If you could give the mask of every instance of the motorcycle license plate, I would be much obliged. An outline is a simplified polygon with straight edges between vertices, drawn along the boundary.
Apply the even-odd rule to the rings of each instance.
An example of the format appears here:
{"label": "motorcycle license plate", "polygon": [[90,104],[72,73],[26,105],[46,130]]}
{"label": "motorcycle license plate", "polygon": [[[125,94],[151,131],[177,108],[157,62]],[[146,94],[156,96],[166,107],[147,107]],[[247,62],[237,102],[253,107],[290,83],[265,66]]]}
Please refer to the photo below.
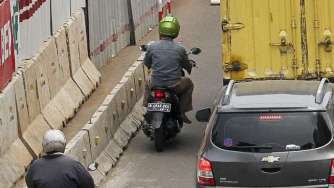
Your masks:
{"label": "motorcycle license plate", "polygon": [[147,111],[160,112],[170,112],[171,110],[171,104],[169,103],[148,103]]}

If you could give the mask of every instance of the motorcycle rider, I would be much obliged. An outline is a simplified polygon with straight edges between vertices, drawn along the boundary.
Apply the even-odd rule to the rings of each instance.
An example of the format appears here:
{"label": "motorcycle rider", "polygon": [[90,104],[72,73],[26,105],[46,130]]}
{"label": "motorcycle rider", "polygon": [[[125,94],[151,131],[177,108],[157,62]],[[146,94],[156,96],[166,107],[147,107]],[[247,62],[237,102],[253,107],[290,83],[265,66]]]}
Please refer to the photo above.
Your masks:
{"label": "motorcycle rider", "polygon": [[85,168],[80,162],[74,160],[67,156],[63,154],[65,150],[66,140],[64,134],[59,130],[50,130],[45,133],[42,144],[44,153],[47,154],[40,159],[39,159],[32,162],[25,178],[28,188],[94,188],[94,180]]}
{"label": "motorcycle rider", "polygon": [[180,101],[180,107],[181,117],[184,122],[190,124],[191,122],[188,118],[185,113],[193,109],[192,102],[192,96],[194,85],[190,78],[186,77],[182,74],[184,69],[190,74],[193,66],[189,60],[188,55],[184,47],[179,45],[172,40],[178,36],[180,29],[180,25],[176,17],[170,16],[166,16],[160,21],[159,26],[160,41],[154,42],[148,46],[146,54],[144,59],[144,63],[151,71],[151,77],[147,84],[145,91],[144,102],[144,106],[147,106],[148,101],[148,97],[151,88],[158,87],[167,87],[173,89],[179,97]]}

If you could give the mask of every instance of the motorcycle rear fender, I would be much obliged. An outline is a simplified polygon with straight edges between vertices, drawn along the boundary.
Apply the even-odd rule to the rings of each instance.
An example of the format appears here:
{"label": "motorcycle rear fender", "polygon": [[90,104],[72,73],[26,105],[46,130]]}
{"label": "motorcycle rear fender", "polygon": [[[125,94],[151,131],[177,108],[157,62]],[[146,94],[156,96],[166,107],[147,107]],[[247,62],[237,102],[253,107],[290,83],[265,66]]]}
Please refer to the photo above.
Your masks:
{"label": "motorcycle rear fender", "polygon": [[161,127],[163,121],[164,115],[164,113],[162,112],[153,112],[152,115],[152,127],[155,129],[157,129]]}

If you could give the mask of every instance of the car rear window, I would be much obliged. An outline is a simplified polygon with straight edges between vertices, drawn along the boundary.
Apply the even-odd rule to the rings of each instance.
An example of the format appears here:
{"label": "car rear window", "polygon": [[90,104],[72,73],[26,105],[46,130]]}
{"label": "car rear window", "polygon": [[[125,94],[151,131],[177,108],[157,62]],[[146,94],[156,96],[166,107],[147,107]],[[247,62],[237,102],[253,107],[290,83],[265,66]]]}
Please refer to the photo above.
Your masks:
{"label": "car rear window", "polygon": [[222,113],[218,115],[212,135],[212,140],[215,145],[223,149],[238,151],[253,152],[277,152],[297,150],[307,150],[323,146],[331,140],[331,133],[321,113],[319,112],[290,112],[288,113]]}

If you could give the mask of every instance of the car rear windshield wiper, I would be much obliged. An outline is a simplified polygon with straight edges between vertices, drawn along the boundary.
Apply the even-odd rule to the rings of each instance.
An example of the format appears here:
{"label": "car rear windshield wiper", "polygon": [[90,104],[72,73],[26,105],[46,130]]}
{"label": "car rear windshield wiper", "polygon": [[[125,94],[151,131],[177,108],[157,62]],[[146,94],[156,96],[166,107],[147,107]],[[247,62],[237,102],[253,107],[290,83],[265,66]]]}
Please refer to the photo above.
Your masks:
{"label": "car rear windshield wiper", "polygon": [[260,146],[255,145],[253,146],[233,146],[229,148],[244,149],[272,149],[273,147],[272,146],[264,145],[258,145]]}
{"label": "car rear windshield wiper", "polygon": [[239,142],[239,144],[234,146],[229,147],[229,149],[240,150],[247,150],[256,151],[262,149],[272,149],[273,147],[269,145],[257,145],[245,142]]}
{"label": "car rear windshield wiper", "polygon": [[247,148],[262,149],[272,149],[272,146],[268,144],[257,145],[255,144],[242,141],[238,141],[240,142],[236,145],[235,146],[235,147],[240,148]]}

